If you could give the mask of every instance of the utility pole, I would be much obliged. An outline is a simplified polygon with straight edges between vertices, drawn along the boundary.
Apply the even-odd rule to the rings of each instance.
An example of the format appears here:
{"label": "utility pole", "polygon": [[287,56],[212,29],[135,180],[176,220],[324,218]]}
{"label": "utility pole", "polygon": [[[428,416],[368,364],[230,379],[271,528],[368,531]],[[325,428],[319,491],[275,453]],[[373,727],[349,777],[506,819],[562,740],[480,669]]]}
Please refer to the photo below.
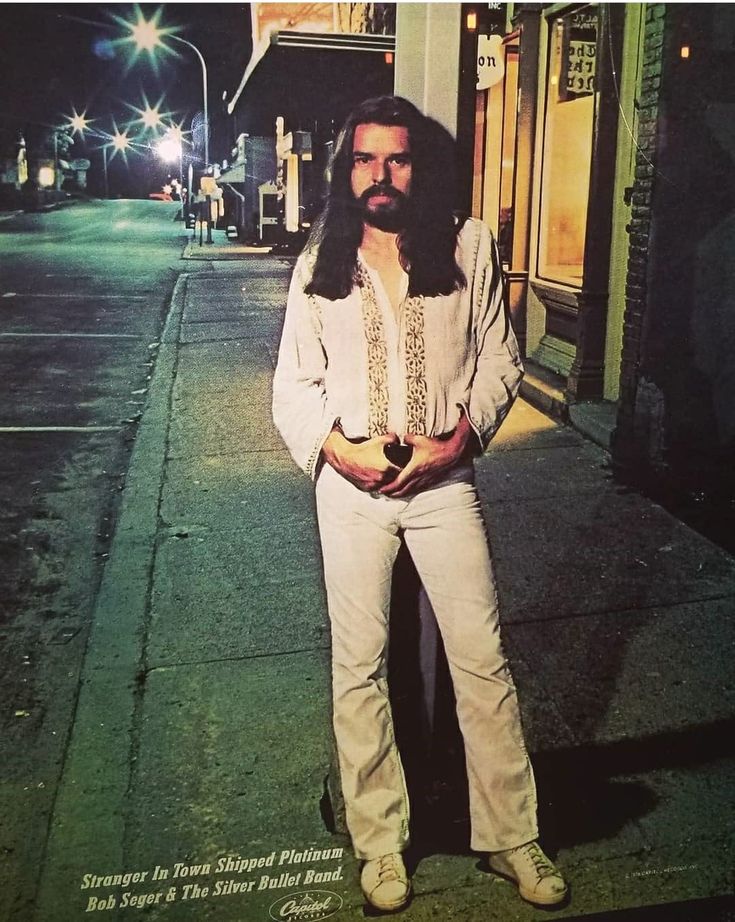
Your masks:
{"label": "utility pole", "polygon": [[107,146],[102,146],[103,162],[104,190],[105,195],[105,199],[109,199],[108,171],[107,150]]}

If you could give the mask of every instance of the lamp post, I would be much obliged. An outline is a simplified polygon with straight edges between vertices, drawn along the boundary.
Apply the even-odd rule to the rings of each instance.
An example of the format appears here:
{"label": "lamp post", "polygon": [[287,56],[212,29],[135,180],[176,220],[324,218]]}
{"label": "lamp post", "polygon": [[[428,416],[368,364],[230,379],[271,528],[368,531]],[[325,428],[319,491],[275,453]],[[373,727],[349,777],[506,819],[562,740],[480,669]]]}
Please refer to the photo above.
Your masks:
{"label": "lamp post", "polygon": [[139,20],[134,24],[127,24],[138,52],[145,50],[150,54],[158,47],[167,48],[162,39],[166,37],[186,46],[195,52],[200,63],[202,72],[202,83],[205,142],[204,146],[205,172],[209,167],[209,130],[208,107],[208,76],[206,63],[199,49],[191,42],[177,35],[170,29],[159,29],[155,17],[148,21],[139,13]]}
{"label": "lamp post", "polygon": [[58,129],[54,128],[53,133],[54,157],[54,191],[58,192],[60,188],[59,175],[59,166],[58,143]]}
{"label": "lamp post", "polygon": [[170,38],[187,46],[193,50],[199,59],[202,71],[203,103],[204,129],[205,159],[205,173],[208,169],[210,164],[209,159],[209,130],[208,107],[208,80],[206,63],[200,51],[193,43],[174,34],[170,34]]}
{"label": "lamp post", "polygon": [[104,188],[104,196],[106,200],[109,199],[108,165],[107,154],[107,147],[105,144],[102,148],[103,158],[103,166]]}

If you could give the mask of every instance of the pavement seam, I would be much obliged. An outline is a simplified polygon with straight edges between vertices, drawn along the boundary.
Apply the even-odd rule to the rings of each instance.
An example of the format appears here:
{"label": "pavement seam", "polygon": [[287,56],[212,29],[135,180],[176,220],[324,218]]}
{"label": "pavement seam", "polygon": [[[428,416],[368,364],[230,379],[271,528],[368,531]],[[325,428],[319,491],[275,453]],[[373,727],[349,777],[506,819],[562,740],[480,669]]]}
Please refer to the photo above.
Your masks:
{"label": "pavement seam", "polygon": [[630,605],[618,608],[595,609],[579,612],[570,612],[559,615],[526,619],[501,619],[504,630],[517,625],[522,626],[554,623],[568,621],[575,619],[630,613],[649,613],[661,610],[662,614],[667,611],[698,604],[728,600],[735,597],[735,592],[729,591],[719,595],[688,598],[668,602],[663,600],[657,603]]}
{"label": "pavement seam", "polygon": [[263,659],[270,659],[322,652],[328,652],[331,648],[329,644],[322,646],[314,646],[284,650],[255,652],[251,654],[245,654],[238,656],[195,660],[176,663],[164,663],[153,666],[147,671],[148,676],[159,671],[198,666],[205,666],[223,663],[233,663]]}

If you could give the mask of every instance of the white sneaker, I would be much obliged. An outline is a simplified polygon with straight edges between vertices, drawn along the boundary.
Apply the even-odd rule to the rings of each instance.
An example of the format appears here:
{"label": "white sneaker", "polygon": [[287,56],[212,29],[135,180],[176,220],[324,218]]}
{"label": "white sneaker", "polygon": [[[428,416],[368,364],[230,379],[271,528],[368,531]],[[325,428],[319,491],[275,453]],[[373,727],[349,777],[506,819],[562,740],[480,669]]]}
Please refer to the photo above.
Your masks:
{"label": "white sneaker", "polygon": [[528,902],[544,906],[554,905],[564,900],[568,891],[567,885],[559,871],[542,850],[536,841],[508,850],[489,854],[489,864],[491,869],[517,884],[520,896]]}
{"label": "white sneaker", "polygon": [[366,861],[361,871],[361,887],[366,900],[375,908],[385,911],[392,911],[402,908],[408,901],[411,891],[411,884],[401,854],[397,853],[391,853],[376,859]]}

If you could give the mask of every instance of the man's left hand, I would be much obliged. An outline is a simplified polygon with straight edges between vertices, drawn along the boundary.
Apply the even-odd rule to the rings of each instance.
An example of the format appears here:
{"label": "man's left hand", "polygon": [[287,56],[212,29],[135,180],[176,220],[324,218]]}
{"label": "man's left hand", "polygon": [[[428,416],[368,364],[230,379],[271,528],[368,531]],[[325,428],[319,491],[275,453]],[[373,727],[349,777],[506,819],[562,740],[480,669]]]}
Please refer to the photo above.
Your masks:
{"label": "man's left hand", "polygon": [[476,437],[464,413],[450,439],[438,439],[425,436],[406,434],[403,441],[413,447],[412,457],[403,469],[391,482],[380,488],[378,492],[387,496],[399,498],[421,491],[440,481],[446,472],[464,458],[471,457]]}

